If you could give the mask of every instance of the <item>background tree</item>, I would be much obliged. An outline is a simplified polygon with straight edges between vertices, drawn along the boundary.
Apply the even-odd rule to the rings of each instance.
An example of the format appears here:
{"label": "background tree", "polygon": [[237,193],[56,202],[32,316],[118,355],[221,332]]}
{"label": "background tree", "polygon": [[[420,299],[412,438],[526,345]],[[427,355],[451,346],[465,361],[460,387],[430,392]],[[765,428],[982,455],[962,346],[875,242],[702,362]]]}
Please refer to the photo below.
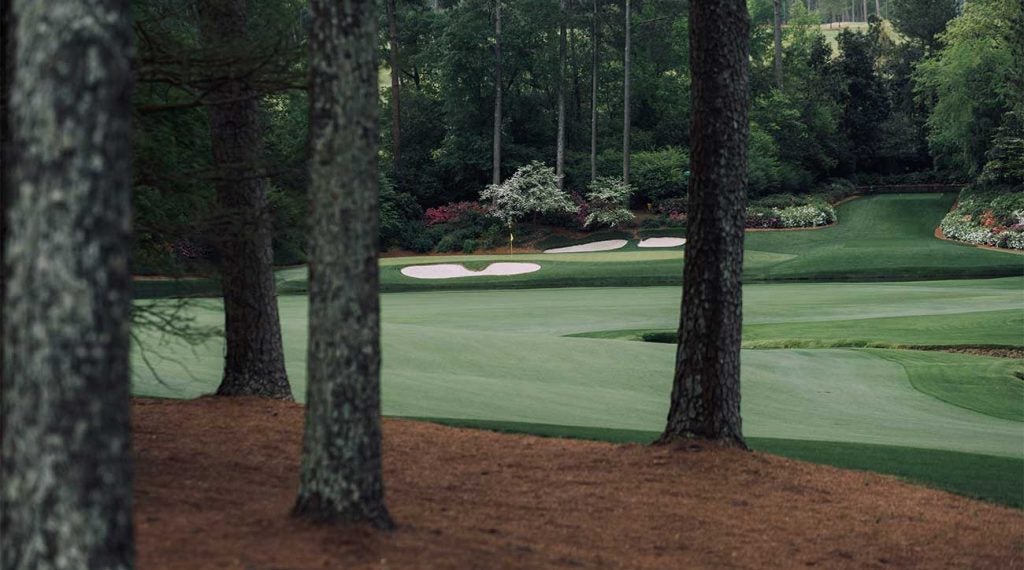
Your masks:
{"label": "background tree", "polygon": [[891,0],[891,19],[900,32],[915,41],[921,42],[930,49],[937,48],[938,36],[945,28],[946,24],[957,15],[957,0]]}
{"label": "background tree", "polygon": [[773,0],[773,64],[776,87],[781,91],[783,88],[783,58],[782,35],[782,17],[781,0]]}
{"label": "background tree", "polygon": [[625,184],[630,184],[630,161],[631,145],[630,141],[631,119],[630,93],[631,89],[631,13],[632,13],[630,0],[625,0],[624,15],[624,33],[625,37],[624,44],[623,71],[623,125],[622,178]]}
{"label": "background tree", "polygon": [[389,62],[391,70],[391,98],[390,102],[392,115],[391,136],[391,147],[393,174],[396,180],[400,180],[399,172],[401,161],[401,131],[400,76],[397,15],[396,0],[386,0],[386,9],[388,24],[389,48]]}
{"label": "background tree", "polygon": [[15,1],[17,53],[11,100],[12,124],[19,150],[14,178],[17,193],[11,213],[8,285],[3,326],[5,349],[2,401],[2,445],[0,511],[0,566],[6,569],[65,568],[126,569],[134,566],[129,408],[129,318],[131,303],[129,262],[131,215],[131,24],[126,0],[54,0],[46,3]]}
{"label": "background tree", "polygon": [[381,453],[379,277],[377,135],[377,93],[378,71],[373,0],[353,0],[344,4],[330,0],[312,0],[311,60],[312,76],[310,119],[312,233],[310,246],[308,371],[307,406],[299,490],[294,512],[299,516],[321,521],[365,521],[383,529],[393,526],[384,502]]}
{"label": "background tree", "polygon": [[1020,42],[1024,33],[1024,9],[1018,3],[999,0],[979,0],[966,4],[963,15],[950,22],[949,27],[938,38],[945,46],[917,65],[916,74],[917,89],[920,97],[935,102],[927,121],[929,147],[940,164],[947,164],[970,174],[976,174],[982,169],[993,137],[1006,112],[1016,105],[1020,106],[1022,82]]}
{"label": "background tree", "polygon": [[494,68],[495,86],[494,109],[493,141],[492,152],[492,184],[499,184],[501,180],[501,137],[502,115],[502,93],[503,89],[502,82],[501,21],[501,0],[494,0],[494,28],[495,32],[494,47]]}
{"label": "background tree", "polygon": [[566,127],[565,104],[566,46],[566,20],[567,16],[566,9],[566,0],[559,0],[559,41],[558,104],[557,146],[556,155],[556,174],[559,189],[564,188],[565,131]]}
{"label": "background tree", "polygon": [[597,177],[597,140],[598,100],[598,63],[599,59],[598,12],[598,0],[593,0],[591,39],[592,60],[591,65],[591,99],[590,103],[591,109],[590,144],[590,180],[594,181]]}
{"label": "background tree", "polygon": [[745,447],[740,410],[740,351],[742,316],[741,280],[746,199],[749,91],[748,72],[750,25],[745,1],[739,0],[716,2],[695,2],[690,5],[690,59],[694,116],[691,131],[691,172],[688,202],[688,226],[685,257],[682,307],[675,375],[667,424],[660,441],[667,442],[681,438],[711,439]]}

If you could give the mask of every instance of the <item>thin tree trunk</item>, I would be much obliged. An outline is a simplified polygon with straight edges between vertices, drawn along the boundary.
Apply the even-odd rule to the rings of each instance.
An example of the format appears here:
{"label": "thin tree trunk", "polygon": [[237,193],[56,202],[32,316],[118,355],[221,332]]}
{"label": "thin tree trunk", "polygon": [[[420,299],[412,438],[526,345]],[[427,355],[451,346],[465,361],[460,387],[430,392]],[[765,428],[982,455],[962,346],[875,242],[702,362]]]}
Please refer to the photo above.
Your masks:
{"label": "thin tree trunk", "polygon": [[556,157],[556,176],[559,190],[564,188],[564,166],[565,144],[565,78],[566,56],[566,21],[565,0],[560,0],[559,9],[559,70],[557,144]]}
{"label": "thin tree trunk", "polygon": [[[224,373],[217,395],[249,395],[285,399],[293,399],[285,368],[273,266],[271,223],[268,201],[268,180],[260,176],[253,176],[263,155],[263,140],[259,122],[259,100],[240,69],[236,76],[212,77],[209,113],[212,153],[218,174],[215,186],[223,223],[219,237],[222,260],[222,283],[225,313],[225,335],[226,349]],[[204,0],[199,3],[200,29],[203,42],[207,48],[227,58],[244,52],[248,38],[246,0]]]}
{"label": "thin tree trunk", "polygon": [[776,86],[781,92],[783,89],[783,74],[782,51],[782,35],[781,12],[781,4],[780,0],[773,0],[773,7],[774,16],[773,23],[774,47],[774,75]]}
{"label": "thin tree trunk", "polygon": [[391,100],[392,122],[391,126],[393,174],[396,184],[399,180],[401,157],[401,148],[400,143],[401,133],[400,74],[399,65],[397,20],[395,0],[387,0],[386,4],[389,27],[389,55],[391,70]]}
{"label": "thin tree trunk", "polygon": [[866,22],[868,21],[868,7],[867,0],[862,0],[862,12],[865,23]]}
{"label": "thin tree trunk", "polygon": [[0,566],[6,570],[49,568],[128,569],[134,565],[129,407],[130,226],[132,111],[131,25],[128,0],[15,0],[17,54],[10,119],[19,150],[13,177],[17,193],[10,216],[6,310],[4,316],[5,368],[0,431],[3,435],[0,463]]}
{"label": "thin tree trunk", "polygon": [[749,19],[745,0],[723,0],[719,2],[694,2],[690,4],[690,64],[692,81],[691,172],[688,200],[689,223],[685,255],[683,296],[675,375],[668,418],[662,441],[686,438],[720,440],[745,448],[740,411],[740,350],[742,315],[741,281],[746,197],[749,93]]}
{"label": "thin tree trunk", "polygon": [[630,153],[631,107],[630,102],[631,80],[631,4],[630,0],[625,0],[625,33],[624,62],[623,137],[623,183],[630,184]]}
{"label": "thin tree trunk", "polygon": [[882,18],[880,0],[875,0],[875,14],[877,18],[881,20]]}
{"label": "thin tree trunk", "polygon": [[593,10],[592,33],[591,37],[592,45],[591,80],[591,138],[590,153],[591,181],[595,180],[597,176],[597,128],[598,112],[597,108],[598,100],[598,51],[599,47],[598,32],[598,7],[597,0],[593,0]]}
{"label": "thin tree trunk", "polygon": [[492,159],[492,183],[496,185],[501,183],[501,137],[502,115],[502,64],[501,41],[501,0],[494,0],[495,4],[495,94],[493,136]]}
{"label": "thin tree trunk", "polygon": [[311,114],[310,119],[312,224],[310,245],[308,370],[307,407],[299,490],[294,512],[299,516],[321,521],[364,521],[385,529],[393,526],[384,502],[381,451],[379,281],[377,141],[377,59],[374,0],[312,0],[313,28],[311,35]]}

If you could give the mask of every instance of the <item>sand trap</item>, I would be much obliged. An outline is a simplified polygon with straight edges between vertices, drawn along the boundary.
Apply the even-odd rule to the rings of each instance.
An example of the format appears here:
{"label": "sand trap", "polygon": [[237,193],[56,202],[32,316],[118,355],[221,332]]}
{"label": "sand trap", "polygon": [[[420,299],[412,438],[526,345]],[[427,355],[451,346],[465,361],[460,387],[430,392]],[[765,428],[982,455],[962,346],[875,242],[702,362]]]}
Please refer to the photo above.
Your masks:
{"label": "sand trap", "polygon": [[642,240],[638,243],[638,247],[643,248],[665,248],[683,246],[686,242],[686,238],[668,237],[654,237]]}
{"label": "sand trap", "polygon": [[615,250],[623,247],[627,244],[627,240],[616,239],[618,240],[607,240],[572,246],[556,248],[545,250],[544,253],[570,253],[591,252]]}
{"label": "sand trap", "polygon": [[459,264],[443,264],[412,266],[402,268],[401,273],[407,276],[420,279],[442,279],[479,276],[504,276],[530,273],[539,270],[541,266],[535,263],[512,263],[500,262],[491,264],[481,271],[473,271]]}

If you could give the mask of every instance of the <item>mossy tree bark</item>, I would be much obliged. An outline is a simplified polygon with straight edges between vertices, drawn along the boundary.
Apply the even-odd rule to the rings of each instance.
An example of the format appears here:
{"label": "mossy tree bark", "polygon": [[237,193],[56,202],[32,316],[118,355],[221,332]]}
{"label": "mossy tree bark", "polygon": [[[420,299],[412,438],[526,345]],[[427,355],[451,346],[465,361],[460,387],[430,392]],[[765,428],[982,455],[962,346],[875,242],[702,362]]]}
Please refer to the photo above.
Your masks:
{"label": "mossy tree bark", "polygon": [[132,482],[129,430],[130,203],[131,191],[131,29],[128,0],[14,0],[17,50],[11,104],[11,121],[18,150],[13,181],[15,191],[7,253],[9,266],[4,324],[5,361],[2,400],[2,493],[0,497],[0,566],[6,570],[46,568],[65,569],[120,569],[133,567]]}
{"label": "mossy tree bark", "polygon": [[312,0],[313,26],[311,37],[311,186],[312,220],[309,274],[309,329],[307,410],[299,491],[294,511],[296,515],[322,521],[365,521],[386,529],[393,526],[384,502],[381,455],[378,194],[377,159],[377,49],[373,0]]}
{"label": "mossy tree bark", "polygon": [[[236,73],[227,65],[223,75],[209,78],[209,115],[218,204],[221,209],[218,237],[222,261],[222,285],[225,310],[225,367],[217,395],[249,395],[292,400],[292,394],[286,374],[273,268],[271,221],[268,202],[268,182],[262,172],[263,139],[259,123],[259,101],[257,93],[247,82],[248,69],[239,68]],[[246,0],[203,0],[198,4],[201,36],[206,49],[228,61],[233,57],[244,61],[248,41]]]}
{"label": "mossy tree bark", "polygon": [[745,447],[740,416],[740,350],[742,311],[741,282],[746,197],[749,90],[749,20],[744,0],[711,1],[699,0],[690,3],[690,63],[692,79],[691,172],[688,200],[689,225],[686,245],[680,335],[670,410],[662,441],[689,438],[719,440]]}

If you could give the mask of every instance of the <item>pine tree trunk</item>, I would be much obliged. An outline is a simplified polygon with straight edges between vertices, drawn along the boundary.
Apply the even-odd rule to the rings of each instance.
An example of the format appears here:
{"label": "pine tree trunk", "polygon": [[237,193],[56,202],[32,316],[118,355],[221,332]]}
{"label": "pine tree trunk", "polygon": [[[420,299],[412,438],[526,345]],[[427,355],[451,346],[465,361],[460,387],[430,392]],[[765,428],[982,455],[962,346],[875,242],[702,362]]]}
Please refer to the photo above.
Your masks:
{"label": "pine tree trunk", "polygon": [[400,76],[398,46],[397,18],[395,0],[387,0],[386,5],[389,28],[389,56],[391,71],[391,100],[392,122],[391,126],[392,146],[393,177],[396,184],[400,181],[401,151],[401,114],[400,91]]}
{"label": "pine tree trunk", "polygon": [[17,189],[10,217],[6,308],[3,325],[6,357],[2,398],[2,459],[0,463],[0,566],[6,570],[50,568],[128,569],[134,565],[129,407],[130,226],[132,113],[131,25],[128,0],[15,0],[17,54],[10,120],[19,149],[13,180]]}
{"label": "pine tree trunk", "polygon": [[[5,309],[3,301],[6,297],[7,266],[6,261],[6,247],[10,199],[13,195],[11,173],[14,163],[12,154],[14,149],[10,119],[11,110],[9,105],[12,79],[13,79],[14,37],[15,27],[11,0],[0,0],[0,323],[2,323]],[[0,394],[3,389],[3,337],[0,331]]]}
{"label": "pine tree trunk", "polygon": [[[271,222],[268,200],[268,180],[260,173],[263,143],[259,122],[259,97],[245,78],[244,70],[239,70],[231,76],[210,78],[209,115],[218,204],[222,215],[218,234],[222,263],[222,283],[225,313],[225,333],[226,351],[223,377],[217,395],[249,395],[285,399],[293,399],[285,368],[273,265]],[[244,52],[248,36],[246,0],[204,0],[199,3],[201,36],[207,48],[226,58]]]}
{"label": "pine tree trunk", "polygon": [[377,142],[377,68],[376,27],[372,0],[312,0],[313,26],[311,37],[311,193],[312,219],[309,275],[309,328],[307,408],[299,491],[294,514],[319,521],[366,521],[384,529],[393,526],[384,502],[381,455],[379,277]]}
{"label": "pine tree trunk", "polygon": [[591,84],[591,144],[590,153],[591,181],[595,180],[597,176],[597,127],[598,113],[597,109],[598,99],[598,51],[599,47],[598,32],[598,15],[597,0],[593,0],[593,15],[591,41],[592,41]]}
{"label": "pine tree trunk", "polygon": [[630,102],[631,80],[631,5],[630,0],[625,0],[625,31],[624,64],[623,131],[623,183],[630,184],[630,154],[631,106]]}
{"label": "pine tree trunk", "polygon": [[773,5],[774,17],[773,24],[774,46],[774,75],[776,86],[781,92],[783,89],[783,74],[782,51],[782,33],[781,10],[781,0],[774,0]]}
{"label": "pine tree trunk", "polygon": [[875,0],[875,10],[876,10],[875,14],[877,18],[881,20],[882,18],[880,0]]}
{"label": "pine tree trunk", "polygon": [[563,190],[564,186],[565,127],[565,79],[566,57],[566,20],[565,0],[560,0],[559,7],[559,62],[558,111],[556,165],[556,173],[558,188]]}
{"label": "pine tree trunk", "polygon": [[684,437],[720,440],[744,447],[740,411],[740,349],[742,310],[741,281],[746,197],[749,90],[749,21],[746,4],[743,0],[724,0],[720,2],[695,2],[690,4],[690,63],[692,80],[691,173],[688,201],[689,224],[686,243],[680,336],[670,410],[662,442]]}
{"label": "pine tree trunk", "polygon": [[492,183],[496,185],[501,183],[501,137],[502,115],[502,64],[501,41],[501,0],[494,0],[495,4],[495,93],[492,162]]}

